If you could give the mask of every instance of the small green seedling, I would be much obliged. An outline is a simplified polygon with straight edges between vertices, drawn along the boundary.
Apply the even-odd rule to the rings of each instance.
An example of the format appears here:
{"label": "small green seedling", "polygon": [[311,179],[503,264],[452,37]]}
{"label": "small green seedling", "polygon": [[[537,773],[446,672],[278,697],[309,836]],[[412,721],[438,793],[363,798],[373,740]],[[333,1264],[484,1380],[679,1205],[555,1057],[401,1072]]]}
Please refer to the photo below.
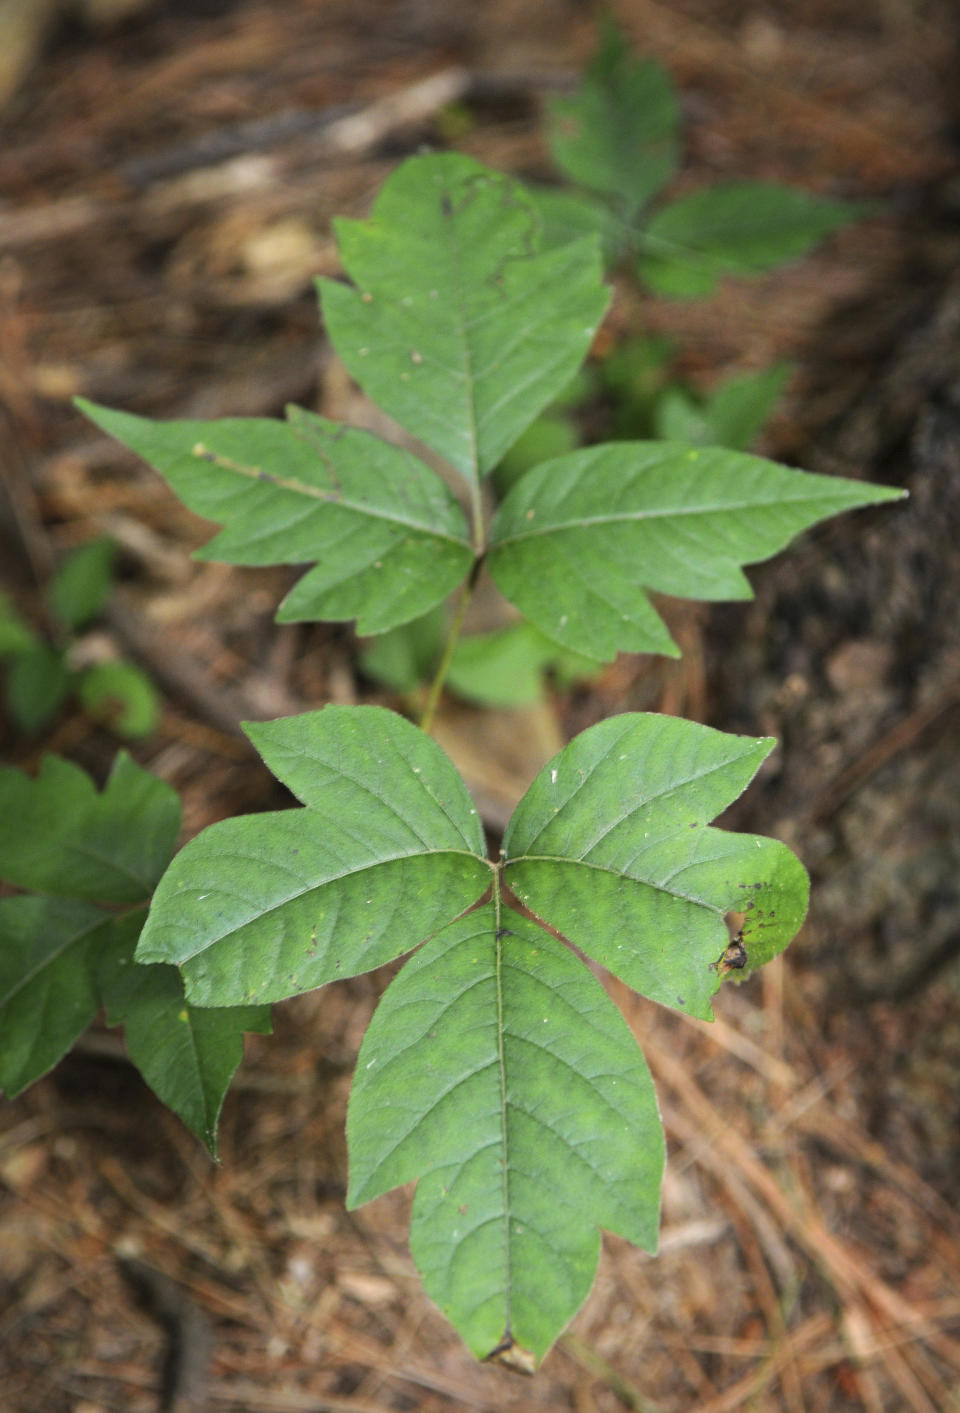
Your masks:
{"label": "small green seedling", "polygon": [[556,166],[572,185],[564,188],[535,187],[531,193],[544,222],[544,246],[567,244],[573,236],[599,232],[607,263],[628,267],[654,294],[682,298],[709,295],[724,276],[756,276],[806,253],[818,242],[867,210],[865,204],[827,199],[769,182],[744,181],[721,183],[664,202],[661,194],[679,170],[681,106],[668,74],[655,60],[635,61],[621,31],[607,20],[595,55],[573,97],[553,100],[548,109],[548,143]]}
{"label": "small green seedling", "polygon": [[[653,60],[635,61],[615,23],[607,21],[594,59],[574,96],[549,105],[546,139],[557,167],[570,186],[527,188],[541,219],[542,248],[595,232],[600,238],[606,264],[621,266],[657,293],[690,297],[710,294],[721,277],[756,275],[793,259],[863,210],[859,205],[818,199],[784,187],[746,182],[712,188],[685,200],[651,210],[677,172],[680,159],[680,103],[667,72]],[[705,396],[676,376],[674,343],[661,336],[642,334],[581,367],[568,385],[505,453],[490,478],[500,499],[529,469],[578,449],[585,410],[594,426],[600,416],[614,439],[653,439],[749,450],[779,399],[792,369],[785,363],[727,379]],[[457,646],[446,678],[448,689],[469,701],[491,706],[525,706],[542,698],[547,677],[558,684],[591,678],[597,669],[576,653],[562,658],[526,624],[509,624],[493,632],[469,634]],[[366,674],[395,690],[410,694],[432,677],[441,658],[447,619],[433,612],[370,643],[360,658]]]}
{"label": "small green seedling", "polygon": [[6,660],[5,699],[10,718],[20,730],[33,736],[43,730],[72,695],[87,715],[123,738],[134,739],[152,734],[159,721],[159,698],[151,681],[137,666],[119,657],[79,664],[77,635],[92,624],[101,613],[112,586],[115,544],[106,537],[92,540],[72,551],[62,561],[47,586],[46,607],[53,628],[54,642],[38,635],[24,620],[7,596],[0,594],[0,660]]}
{"label": "small green seedling", "polygon": [[[533,1368],[587,1295],[597,1263],[601,1227],[655,1250],[664,1147],[655,1094],[642,1053],[601,985],[573,948],[655,1001],[707,1019],[723,974],[728,912],[744,914],[743,945],[751,968],[781,953],[803,920],[808,884],[802,865],[781,842],[715,829],[710,822],[744,791],[775,743],[647,713],[612,717],[573,739],[530,783],[492,859],[477,810],[455,768],[425,730],[382,706],[332,707],[245,728],[256,749],[301,807],[217,822],[189,842],[160,877],[134,954],[137,968],[182,980],[184,1012],[151,1030],[153,1045],[197,1015],[221,1016],[231,1035],[265,1024],[266,1005],[417,952],[388,987],[361,1047],[348,1114],[351,1207],[417,1178],[410,1243],[427,1290],[477,1354]],[[326,330],[350,372],[379,406],[448,467],[445,480],[417,452],[293,407],[284,419],[161,422],[81,403],[95,423],[155,466],[187,505],[222,527],[199,556],[239,564],[309,566],[278,609],[279,620],[355,619],[361,634],[383,633],[455,602],[421,724],[429,729],[481,565],[548,651],[603,662],[619,651],[679,653],[647,591],[710,599],[750,597],[742,566],[768,557],[826,515],[898,497],[897,490],[795,471],[745,453],[684,442],[617,442],[567,452],[529,469],[492,509],[491,476],[509,448],[578,371],[608,303],[597,237],[540,249],[538,212],[521,185],[461,155],[412,158],[387,179],[368,220],[335,223],[348,283],[319,282]],[[0,1045],[7,1045],[44,933],[28,914],[14,936]],[[60,871],[16,864],[9,881],[69,898],[71,908],[114,897],[98,874],[92,897],[65,891]],[[43,858],[55,810],[29,826],[5,807]],[[137,875],[137,907],[162,868],[167,843]],[[0,779],[13,805],[42,785]],[[213,1102],[190,1124],[209,1141]],[[91,918],[91,954],[112,966]],[[21,911],[54,905],[14,897]]]}

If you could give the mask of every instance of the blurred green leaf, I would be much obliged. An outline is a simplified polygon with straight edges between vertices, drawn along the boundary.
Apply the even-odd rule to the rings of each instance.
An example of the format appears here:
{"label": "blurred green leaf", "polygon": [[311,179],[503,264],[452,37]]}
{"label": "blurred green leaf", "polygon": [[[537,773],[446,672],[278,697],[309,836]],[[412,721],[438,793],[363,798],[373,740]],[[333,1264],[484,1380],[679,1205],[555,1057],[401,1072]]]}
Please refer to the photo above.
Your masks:
{"label": "blurred green leaf", "polygon": [[38,733],[51,721],[69,694],[71,686],[71,678],[63,653],[36,638],[29,650],[18,652],[11,658],[6,672],[5,693],[8,710],[18,728],[29,734]]}
{"label": "blurred green leaf", "polygon": [[494,707],[516,707],[530,705],[540,700],[543,694],[543,669],[557,650],[532,625],[520,622],[491,632],[468,635],[459,641],[454,653],[447,679],[451,689],[466,700]]}
{"label": "blurred green leaf", "polygon": [[102,723],[119,736],[134,739],[150,735],[159,725],[161,704],[158,693],[151,679],[137,666],[124,660],[116,659],[94,665],[84,670],[79,679],[77,689],[79,700],[86,713]]}
{"label": "blurred green leaf", "polygon": [[657,436],[667,441],[684,441],[692,445],[721,446],[734,450],[748,450],[776,404],[791,373],[791,365],[782,363],[758,372],[728,379],[705,398],[698,400],[685,389],[675,385],[666,387],[654,404],[654,426]]}
{"label": "blurred green leaf", "polygon": [[755,373],[745,374],[726,380],[707,399],[705,412],[711,441],[735,450],[748,450],[775,408],[792,373],[792,364],[781,362]]}
{"label": "blurred green leaf", "polygon": [[745,276],[760,273],[805,254],[823,238],[862,215],[865,208],[859,204],[821,198],[804,191],[762,182],[741,182],[714,186],[681,198],[660,208],[647,224],[641,238],[638,273],[656,294],[678,297],[710,295],[722,275]]}
{"label": "blurred green leaf", "polygon": [[638,62],[632,57],[622,32],[611,20],[602,29],[600,45],[573,98],[552,100],[548,109],[548,142],[556,165],[580,187],[603,194],[628,220],[670,180],[678,161],[679,104],[669,77],[663,68],[653,60]]}
{"label": "blurred green leaf", "polygon": [[671,442],[684,442],[693,445],[707,445],[721,440],[712,436],[706,408],[681,386],[673,385],[665,388],[653,405],[654,431],[658,439]]}
{"label": "blurred green leaf", "polygon": [[575,425],[569,417],[549,413],[541,416],[527,428],[515,444],[506,453],[494,472],[493,479],[498,496],[503,497],[524,474],[542,461],[562,455],[575,449],[579,443]]}
{"label": "blurred green leaf", "polygon": [[105,537],[90,541],[73,550],[62,560],[49,584],[48,595],[51,611],[64,629],[71,630],[79,629],[100,613],[110,593],[115,555],[115,545],[111,539]]}
{"label": "blurred green leaf", "polygon": [[0,592],[0,659],[33,651],[39,643],[39,639],[19,613],[7,594]]}
{"label": "blurred green leaf", "polygon": [[377,681],[398,692],[411,692],[429,678],[439,659],[443,648],[448,616],[446,605],[439,605],[426,615],[371,639],[361,652],[359,659],[362,670]]}
{"label": "blurred green leaf", "polygon": [[608,269],[618,263],[626,248],[630,234],[628,225],[602,200],[586,193],[566,188],[529,183],[525,190],[539,218],[541,248],[545,251],[558,249],[584,237],[599,236],[604,266]]}

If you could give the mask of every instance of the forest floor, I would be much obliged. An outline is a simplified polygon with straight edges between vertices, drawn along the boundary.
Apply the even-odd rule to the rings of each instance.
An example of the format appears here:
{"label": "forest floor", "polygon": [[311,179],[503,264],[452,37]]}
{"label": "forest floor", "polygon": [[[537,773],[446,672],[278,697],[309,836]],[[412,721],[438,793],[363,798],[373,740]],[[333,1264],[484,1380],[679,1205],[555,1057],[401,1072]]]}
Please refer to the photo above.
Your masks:
{"label": "forest floor", "polygon": [[[789,357],[797,371],[760,449],[792,464],[910,486],[907,505],[841,518],[756,572],[754,603],[708,609],[666,605],[683,660],[621,658],[595,680],[521,713],[446,707],[438,731],[497,825],[546,758],[576,731],[618,710],[659,710],[782,740],[782,752],[724,822],[783,837],[811,867],[811,918],[787,956],[743,987],[725,987],[713,1026],[659,1010],[610,983],[655,1073],[670,1147],[659,1258],[607,1237],[594,1292],[533,1380],[472,1359],[422,1292],[406,1247],[409,1190],[346,1213],[344,1117],[352,1059],[386,977],[365,976],[276,1007],[274,1038],[254,1037],[225,1106],[217,1167],[126,1066],[110,1032],[97,1030],[48,1077],[0,1111],[0,1405],[6,1413],[289,1413],[569,1409],[579,1413],[960,1409],[960,774],[955,743],[960,712],[960,243],[956,20],[949,0],[787,0],[744,7],[725,0],[616,0],[611,6],[638,51],[664,62],[683,95],[687,142],[682,187],[735,177],[768,178],[875,203],[874,212],[792,267],[691,305],[652,299],[620,280],[605,346],[642,329],[676,337],[682,373],[700,384]],[[7,587],[29,614],[58,554],[100,532],[121,546],[121,583],[94,650],[119,648],[152,673],[165,694],[161,728],[134,753],[183,795],[186,839],[215,819],[276,804],[277,788],[238,732],[238,721],[354,700],[398,703],[362,675],[348,626],[275,626],[271,613],[291,575],[191,561],[207,532],[147,469],[134,466],[70,408],[72,394],[160,416],[274,415],[289,400],[356,422],[371,415],[324,347],[311,280],[338,270],[330,217],[363,214],[380,181],[408,152],[453,144],[497,168],[548,177],[542,101],[570,85],[594,46],[595,7],[569,0],[449,6],[439,0],[156,0],[101,31],[57,19],[0,115],[0,536]],[[43,750],[65,753],[103,780],[118,742],[76,710],[65,710],[41,740],[19,737],[0,719],[6,759],[33,771]]]}

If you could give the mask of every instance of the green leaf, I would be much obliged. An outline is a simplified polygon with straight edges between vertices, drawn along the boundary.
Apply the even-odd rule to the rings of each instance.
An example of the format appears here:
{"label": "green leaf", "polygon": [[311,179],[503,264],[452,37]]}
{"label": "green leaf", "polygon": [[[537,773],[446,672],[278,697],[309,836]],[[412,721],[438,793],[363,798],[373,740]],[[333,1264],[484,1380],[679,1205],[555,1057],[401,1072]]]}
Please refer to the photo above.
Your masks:
{"label": "green leaf", "polygon": [[51,721],[69,694],[71,681],[64,655],[61,651],[37,639],[31,647],[12,656],[6,675],[5,692],[7,706],[11,716],[21,730],[30,734],[38,733]]}
{"label": "green leaf", "polygon": [[84,710],[93,718],[101,721],[119,736],[133,739],[147,736],[157,729],[160,719],[160,698],[152,681],[138,666],[120,659],[114,659],[88,667],[79,678],[77,695]]}
{"label": "green leaf", "polygon": [[716,389],[707,400],[706,410],[711,442],[735,450],[746,450],[751,446],[775,407],[794,369],[790,363],[781,362],[755,373],[741,375],[727,380]]}
{"label": "green leaf", "polygon": [[[563,651],[530,623],[519,622],[491,632],[469,634],[458,642],[445,680],[448,688],[466,701],[508,708],[533,704],[543,697],[543,672],[550,670],[562,682],[577,680],[596,671],[596,662]],[[432,616],[401,627],[374,640],[359,658],[363,671],[397,691],[411,692],[429,677],[439,658],[445,634],[446,615]]]}
{"label": "green leaf", "polygon": [[643,251],[638,262],[638,273],[656,294],[678,297],[709,295],[722,275],[744,276],[759,273],[801,256],[828,235],[863,214],[863,205],[821,198],[804,191],[761,182],[744,182],[719,185],[699,191],[660,208],[647,225],[642,236]]}
{"label": "green leaf", "polygon": [[629,231],[623,220],[601,199],[569,188],[527,184],[525,191],[539,218],[540,247],[542,251],[555,250],[587,236],[599,236],[604,267],[609,268],[617,264],[627,245]]}
{"label": "green leaf", "polygon": [[398,692],[411,692],[427,679],[440,657],[446,634],[448,616],[445,605],[439,605],[426,615],[394,629],[371,640],[359,657],[360,666],[369,676]]}
{"label": "green leaf", "polygon": [[543,461],[557,457],[574,450],[579,443],[576,427],[570,418],[561,414],[545,413],[530,425],[507,452],[493,473],[493,481],[498,497],[503,498],[512,486],[529,470]]}
{"label": "green leaf", "polygon": [[166,866],[175,844],[180,822],[180,801],[171,787],[137,765],[124,751],[119,754],[102,793],[79,767],[54,755],[45,756],[36,780],[11,767],[0,767],[0,877],[18,886],[70,898],[119,903],[141,901],[147,897]]}
{"label": "green leaf", "polygon": [[619,398],[633,399],[639,396],[645,401],[655,395],[668,377],[669,365],[677,352],[674,341],[663,335],[649,334],[629,338],[619,342],[599,365],[603,385]]}
{"label": "green leaf", "polygon": [[115,545],[111,539],[103,537],[91,541],[72,551],[60,564],[49,584],[48,593],[51,610],[61,625],[68,630],[78,629],[98,615],[110,593],[115,555]]}
{"label": "green leaf", "polygon": [[628,339],[615,346],[599,366],[603,385],[611,395],[611,418],[614,438],[618,440],[640,440],[660,435],[656,430],[656,411],[659,401],[670,387],[670,365],[676,353],[674,342],[660,335],[646,335]]}
{"label": "green leaf", "polygon": [[530,624],[521,622],[487,633],[472,634],[460,640],[456,647],[447,677],[448,686],[461,697],[485,705],[500,707],[516,707],[534,704],[543,697],[542,672],[557,652],[557,648]]}
{"label": "green leaf", "polygon": [[517,484],[500,507],[491,528],[490,573],[501,591],[552,639],[589,657],[607,661],[619,650],[679,655],[665,627],[641,589],[705,600],[750,599],[751,589],[739,566],[769,558],[801,530],[841,510],[900,498],[904,493],[892,488],[791,470],[763,459],[717,448],[696,449],[682,444],[623,442],[583,450],[536,467]]}
{"label": "green leaf", "polygon": [[19,613],[7,594],[0,592],[0,659],[31,651],[38,645],[39,640]]}
{"label": "green leaf", "polygon": [[371,969],[404,953],[477,900],[491,880],[479,818],[461,779],[439,747],[409,722],[382,707],[327,707],[320,711],[245,728],[269,767],[303,802],[306,808],[231,819],[210,826],[179,853],[159,884],[137,954],[139,962],[171,962],[182,966],[189,1001],[216,1006],[275,1000]]}
{"label": "green leaf", "polygon": [[0,1087],[12,1098],[54,1066],[94,1018],[99,1004],[90,957],[103,921],[103,912],[85,903],[61,898],[18,896],[0,899]]}
{"label": "green leaf", "polygon": [[96,424],[154,465],[190,509],[225,526],[197,557],[247,565],[320,562],[289,593],[276,616],[281,621],[357,618],[360,633],[377,633],[421,615],[460,584],[474,559],[462,510],[440,478],[417,458],[366,433],[345,428],[297,408],[289,407],[287,423],[262,419],[156,422],[78,400],[77,404]]}
{"label": "green leaf", "polygon": [[442,455],[472,483],[491,470],[534,417],[564,388],[585,356],[608,303],[596,238],[537,254],[538,219],[521,185],[457,153],[411,158],[386,180],[367,221],[337,220],[335,229],[343,263],[354,287],[327,280],[319,281],[325,322],[336,351],[360,386],[401,425]]}
{"label": "green leaf", "polygon": [[779,842],[704,827],[743,792],[776,741],[732,736],[679,718],[626,713],[584,731],[540,772],[517,807],[504,836],[505,880],[521,902],[594,959],[651,1000],[711,1019],[710,998],[722,982],[715,965],[729,941],[723,916],[729,911],[747,912],[744,939],[749,954],[756,937],[757,959],[766,960],[783,949],[798,930],[806,910],[808,881],[800,862]]}
{"label": "green leaf", "polygon": [[654,431],[658,440],[674,442],[684,442],[691,445],[723,444],[721,438],[712,435],[712,429],[704,404],[698,401],[684,388],[674,385],[665,388],[654,404]]}
{"label": "green leaf", "polygon": [[[177,962],[185,976],[187,1005],[275,998],[366,970],[425,944],[389,988],[363,1043],[349,1108],[352,1205],[419,1177],[410,1244],[428,1289],[479,1354],[509,1350],[520,1363],[535,1363],[583,1300],[596,1267],[600,1226],[654,1248],[663,1147],[649,1075],[622,1022],[589,971],[550,933],[560,931],[592,958],[657,1000],[708,1017],[727,941],[726,912],[745,913],[744,941],[754,964],[780,952],[803,920],[808,884],[800,863],[777,841],[724,833],[705,825],[744,789],[774,742],[730,736],[669,717],[625,716],[594,727],[561,752],[529,788],[506,832],[501,870],[483,861],[480,825],[461,781],[438,747],[409,723],[379,707],[327,707],[321,712],[247,728],[269,767],[305,803],[302,809],[215,824],[181,853],[161,882],[136,955],[141,962]],[[500,873],[534,921],[500,910]]]}
{"label": "green leaf", "polygon": [[758,372],[728,379],[701,402],[679,387],[667,387],[655,405],[655,429],[657,436],[665,440],[687,442],[694,445],[714,445],[736,450],[746,450],[755,439],[779,398],[792,370],[791,365],[782,362]]}
{"label": "green leaf", "polygon": [[549,106],[548,142],[555,162],[576,184],[605,195],[628,219],[666,184],[677,166],[679,105],[669,76],[656,61],[635,62],[623,36],[614,23],[606,23],[599,48],[573,98],[553,100]]}
{"label": "green leaf", "polygon": [[185,1001],[181,976],[174,966],[135,964],[134,951],[144,918],[140,913],[113,920],[103,929],[96,954],[98,982],[109,1025],[124,1024],[127,1053],[153,1091],[204,1143],[216,1158],[216,1130],[223,1099],[243,1055],[243,1032],[270,1033],[270,1008],[256,1005],[202,1010]]}
{"label": "green leaf", "polygon": [[411,1248],[427,1290],[478,1356],[489,1355],[507,1338],[538,1360],[585,1299],[595,1274],[601,1226],[655,1251],[664,1146],[656,1099],[646,1064],[620,1015],[588,969],[555,939],[511,911],[504,927],[490,904],[449,925],[411,959],[383,997],[361,1047],[349,1106],[350,1207],[415,1178],[419,1179],[412,1217]]}

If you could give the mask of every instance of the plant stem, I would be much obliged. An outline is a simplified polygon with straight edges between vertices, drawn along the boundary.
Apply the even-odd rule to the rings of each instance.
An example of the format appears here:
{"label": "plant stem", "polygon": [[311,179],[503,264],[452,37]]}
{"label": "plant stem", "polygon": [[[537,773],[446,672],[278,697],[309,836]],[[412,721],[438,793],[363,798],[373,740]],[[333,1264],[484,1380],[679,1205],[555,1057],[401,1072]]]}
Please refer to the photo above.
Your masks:
{"label": "plant stem", "polygon": [[420,722],[421,729],[428,734],[431,730],[442,689],[462,630],[466,612],[472,597],[483,559],[478,557],[475,561],[469,577],[463,585],[454,615],[448,633],[442,657],[430,686],[427,700]]}
{"label": "plant stem", "polygon": [[483,506],[483,492],[479,478],[470,484],[469,490],[470,502],[470,518],[474,551],[478,558],[485,553],[485,526]]}

